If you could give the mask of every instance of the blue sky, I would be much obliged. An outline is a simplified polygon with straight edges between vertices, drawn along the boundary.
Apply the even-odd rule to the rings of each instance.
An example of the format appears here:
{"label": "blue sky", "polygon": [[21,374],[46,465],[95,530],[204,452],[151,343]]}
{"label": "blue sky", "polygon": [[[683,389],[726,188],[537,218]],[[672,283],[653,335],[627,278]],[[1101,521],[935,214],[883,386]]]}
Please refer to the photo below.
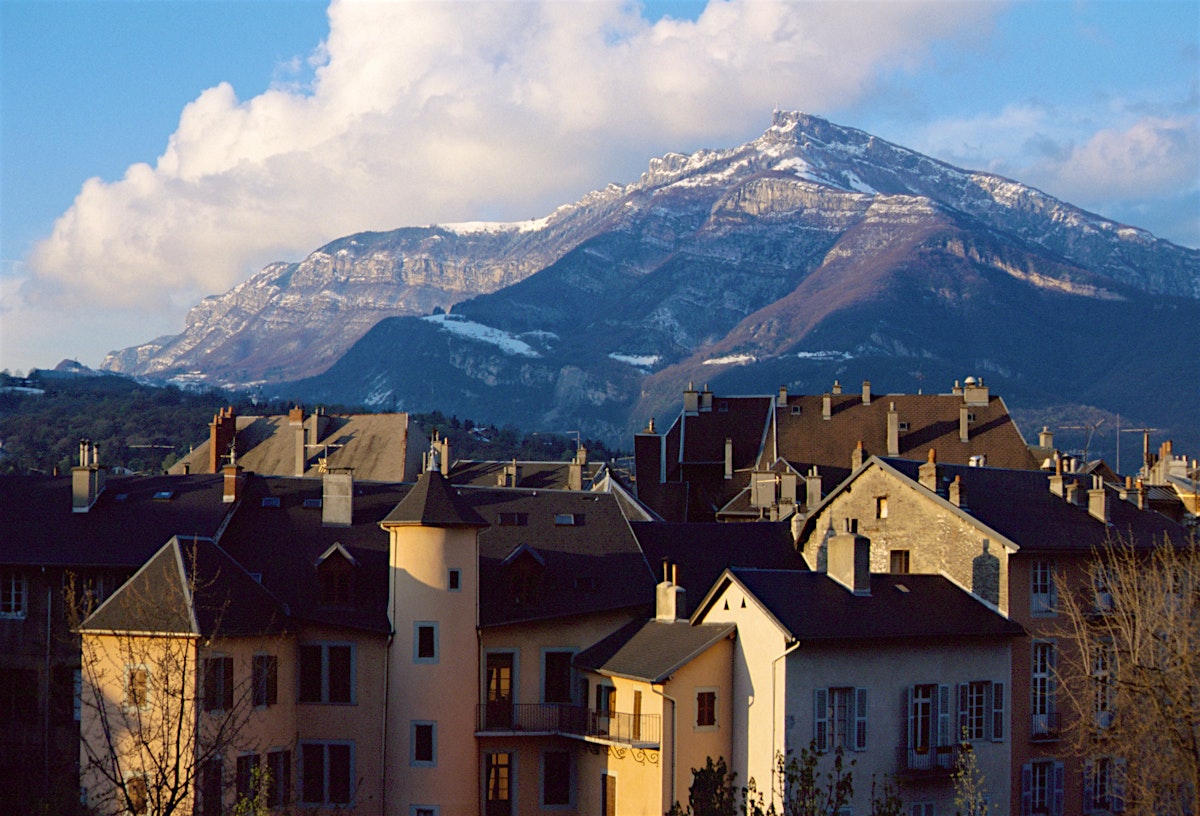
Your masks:
{"label": "blue sky", "polygon": [[969,168],[997,172],[1186,246],[1200,246],[1200,0],[1161,2],[792,2],[720,0],[711,3],[497,2],[320,3],[291,0],[124,2],[0,2],[0,368],[50,367],[66,356],[96,367],[107,351],[181,331],[188,307],[238,284],[270,260],[299,260],[324,242],[352,232],[438,222],[539,217],[593,189],[634,180],[654,155],[739,144],[762,133],[775,107],[812,112]]}

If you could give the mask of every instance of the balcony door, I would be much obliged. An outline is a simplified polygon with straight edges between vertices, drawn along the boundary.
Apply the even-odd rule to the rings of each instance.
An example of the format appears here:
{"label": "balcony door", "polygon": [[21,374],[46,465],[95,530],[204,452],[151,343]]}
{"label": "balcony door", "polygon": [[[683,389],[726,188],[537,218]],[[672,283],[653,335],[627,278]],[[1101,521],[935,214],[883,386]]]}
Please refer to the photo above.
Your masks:
{"label": "balcony door", "polygon": [[511,730],[513,723],[513,693],[514,655],[510,652],[487,653],[486,660],[486,727],[490,730]]}
{"label": "balcony door", "polygon": [[512,756],[508,753],[486,753],[485,758],[485,781],[486,799],[484,816],[512,816],[512,797],[511,793],[512,775]]}

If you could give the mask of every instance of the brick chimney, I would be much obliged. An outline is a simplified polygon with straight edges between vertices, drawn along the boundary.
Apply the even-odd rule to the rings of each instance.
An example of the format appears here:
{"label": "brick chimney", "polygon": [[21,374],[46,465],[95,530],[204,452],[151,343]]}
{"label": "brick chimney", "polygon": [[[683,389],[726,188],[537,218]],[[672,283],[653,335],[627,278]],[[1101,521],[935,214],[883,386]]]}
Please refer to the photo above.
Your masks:
{"label": "brick chimney", "polygon": [[856,520],[846,519],[845,531],[830,538],[827,543],[827,575],[852,591],[855,595],[870,596],[870,542],[868,538],[858,534]]}
{"label": "brick chimney", "polygon": [[926,462],[921,464],[918,469],[919,477],[919,481],[921,485],[932,492],[937,492],[939,481],[936,453],[935,448],[929,448]]}
{"label": "brick chimney", "polygon": [[887,415],[887,456],[894,457],[899,455],[899,416],[896,410],[894,401],[890,403]]}
{"label": "brick chimney", "polygon": [[660,621],[673,621],[686,619],[686,590],[677,584],[677,565],[671,564],[663,558],[663,580],[656,585],[656,619]]}
{"label": "brick chimney", "polygon": [[813,465],[809,471],[805,478],[806,484],[806,504],[807,508],[810,512],[822,501],[822,484],[817,465]]}
{"label": "brick chimney", "polygon": [[353,522],[353,504],[354,482],[351,468],[333,468],[324,474],[322,480],[322,526],[333,527],[350,527]]}
{"label": "brick chimney", "polygon": [[223,466],[222,470],[223,476],[223,490],[222,499],[223,503],[235,503],[240,498],[242,485],[244,481],[243,468],[236,463],[236,454],[231,455],[231,461]]}
{"label": "brick chimney", "polygon": [[822,416],[823,420],[830,420],[832,412],[832,399],[831,394],[827,392],[823,395],[822,408]]}
{"label": "brick chimney", "polygon": [[105,487],[106,471],[98,464],[98,447],[89,440],[85,439],[79,442],[79,465],[72,468],[72,513],[88,513]]}
{"label": "brick chimney", "polygon": [[870,405],[872,396],[871,391],[871,385],[869,380],[864,380],[862,387],[862,405]]}
{"label": "brick chimney", "polygon": [[948,488],[948,498],[950,502],[956,506],[964,509],[967,507],[965,486],[962,484],[961,475],[956,475],[954,480],[950,484]]}
{"label": "brick chimney", "polygon": [[1107,501],[1107,493],[1102,477],[1098,475],[1093,475],[1092,487],[1088,492],[1088,509],[1091,516],[1107,524],[1109,520],[1109,509]]}
{"label": "brick chimney", "polygon": [[228,406],[218,411],[210,425],[209,463],[207,473],[220,473],[224,459],[236,439],[236,417],[232,406]]}
{"label": "brick chimney", "polygon": [[964,443],[968,443],[970,438],[969,429],[970,413],[967,404],[960,405],[959,420],[959,433],[960,441]]}

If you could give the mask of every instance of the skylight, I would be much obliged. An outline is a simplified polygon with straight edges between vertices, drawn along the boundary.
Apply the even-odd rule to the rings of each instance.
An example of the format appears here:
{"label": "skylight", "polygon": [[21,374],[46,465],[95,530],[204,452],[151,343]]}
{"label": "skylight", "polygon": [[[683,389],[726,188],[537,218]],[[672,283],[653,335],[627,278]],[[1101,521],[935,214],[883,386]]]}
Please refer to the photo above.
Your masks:
{"label": "skylight", "polygon": [[270,496],[262,498],[261,507],[280,507],[280,497]]}
{"label": "skylight", "polygon": [[172,499],[174,495],[174,491],[170,490],[161,490],[153,494],[152,499],[156,501],[168,501]]}

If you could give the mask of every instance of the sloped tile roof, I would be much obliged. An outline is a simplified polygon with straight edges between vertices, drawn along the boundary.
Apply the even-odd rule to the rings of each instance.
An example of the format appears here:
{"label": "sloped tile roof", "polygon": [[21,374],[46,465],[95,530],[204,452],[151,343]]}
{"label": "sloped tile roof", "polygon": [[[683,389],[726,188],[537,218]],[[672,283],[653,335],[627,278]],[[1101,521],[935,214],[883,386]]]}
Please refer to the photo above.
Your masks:
{"label": "sloped tile roof", "polygon": [[484,527],[488,524],[469,504],[460,500],[457,492],[450,482],[437,471],[430,470],[423,473],[406,497],[382,520],[384,525],[415,524],[437,527]]}
{"label": "sloped tile roof", "polygon": [[[516,464],[521,468],[521,480],[517,486],[532,489],[569,489],[569,476],[570,462],[530,461],[517,460]],[[456,485],[467,485],[479,487],[491,487],[502,486],[499,481],[504,474],[506,468],[512,465],[512,461],[488,461],[460,460],[455,462],[450,471],[449,480]],[[603,471],[603,463],[589,462],[583,466],[582,479],[583,489],[587,489],[590,484]]]}
{"label": "sloped tile roof", "polygon": [[693,625],[686,621],[638,620],[625,626],[577,655],[573,662],[577,668],[609,675],[638,679],[654,683],[663,683],[674,673],[722,639],[737,631],[734,624],[705,624]]}

